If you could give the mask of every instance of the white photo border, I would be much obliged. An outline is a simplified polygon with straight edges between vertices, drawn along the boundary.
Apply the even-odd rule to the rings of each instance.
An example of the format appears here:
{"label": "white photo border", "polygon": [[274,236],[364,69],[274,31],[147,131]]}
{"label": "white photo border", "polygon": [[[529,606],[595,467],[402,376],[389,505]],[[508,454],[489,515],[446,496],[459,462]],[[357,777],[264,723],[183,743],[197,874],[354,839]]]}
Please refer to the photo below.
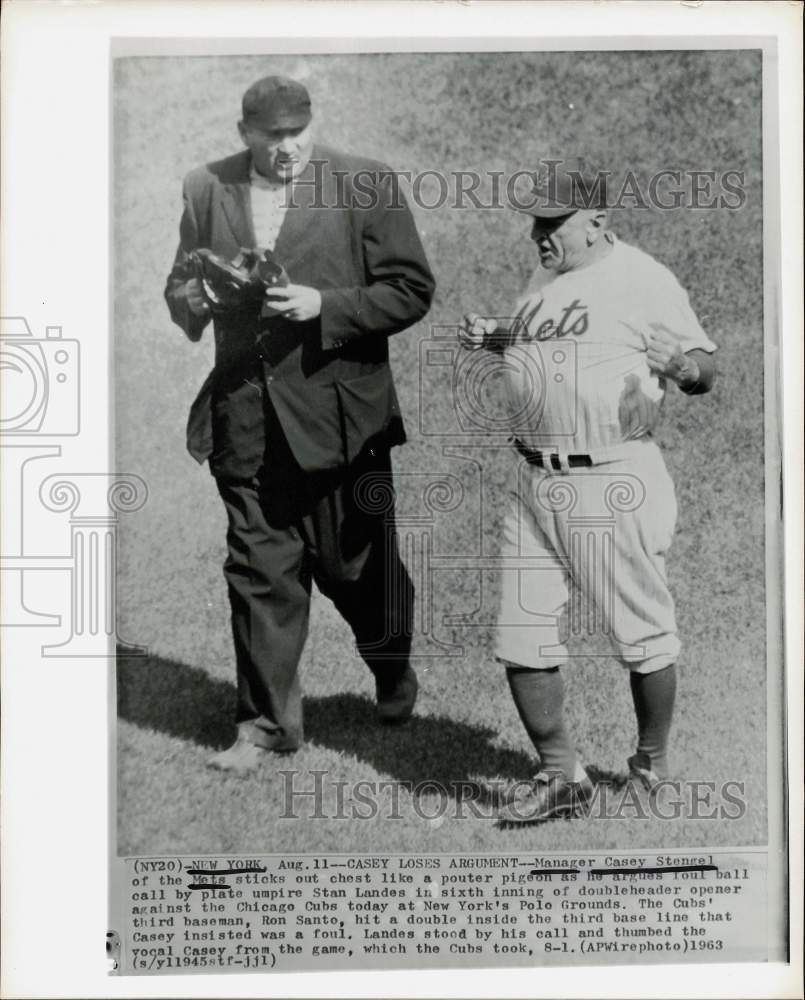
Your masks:
{"label": "white photo border", "polygon": [[[255,36],[269,37],[286,52],[597,48],[674,47],[712,48],[756,45],[758,37],[775,38],[779,73],[764,76],[764,99],[774,81],[779,101],[779,144],[764,148],[764,189],[767,199],[775,195],[770,155],[778,155],[781,240],[780,353],[767,335],[767,377],[782,372],[783,430],[783,482],[788,751],[790,886],[801,887],[802,775],[802,518],[802,292],[801,7],[793,4],[645,4],[271,3],[106,2],[69,4],[18,0],[6,6],[2,39],[3,111],[2,315],[24,315],[35,333],[58,323],[67,338],[81,332],[86,370],[81,448],[95,469],[113,441],[109,339],[111,265],[106,256],[110,227],[110,53],[147,41],[154,54],[192,36],[195,52],[214,40],[215,51],[260,52]],[[10,996],[468,996],[535,995],[534,970],[409,972],[152,978],[147,980],[107,978],[103,947],[107,920],[109,669],[103,660],[39,662],[37,647],[5,632],[3,666],[3,994]],[[539,970],[538,993],[557,996],[795,996],[797,967],[763,965]],[[801,941],[801,895],[791,893],[791,941]],[[782,724],[779,688],[769,689],[769,727]],[[766,509],[777,509],[779,493],[771,476]],[[519,37],[498,38],[502,25],[518,24]],[[767,305],[777,296],[774,278],[767,273]],[[767,200],[764,211],[767,240],[774,206]],[[58,185],[57,215],[49,211],[53,185]],[[35,713],[23,710],[49,692]],[[405,40],[392,35],[401,23],[409,34]],[[779,775],[770,775],[769,789],[779,786]]]}

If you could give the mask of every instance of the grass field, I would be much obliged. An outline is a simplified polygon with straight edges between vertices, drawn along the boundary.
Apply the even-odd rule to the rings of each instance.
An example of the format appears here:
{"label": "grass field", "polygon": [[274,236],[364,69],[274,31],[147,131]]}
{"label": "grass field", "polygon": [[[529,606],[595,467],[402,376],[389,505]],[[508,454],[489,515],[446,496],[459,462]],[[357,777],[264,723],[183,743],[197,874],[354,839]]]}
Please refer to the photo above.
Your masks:
{"label": "grass field", "polygon": [[[118,598],[121,635],[149,649],[148,658],[121,658],[118,665],[118,853],[555,850],[765,843],[766,835],[762,228],[759,52],[669,52],[478,54],[125,59],[115,69],[115,216],[116,468],[141,475],[150,486],[147,506],[122,520]],[[748,810],[736,821],[591,820],[504,832],[484,818],[420,819],[407,792],[401,796],[400,819],[283,819],[283,780],[272,770],[244,782],[206,771],[204,757],[233,739],[234,672],[224,580],[225,516],[211,478],[183,450],[186,412],[212,361],[212,343],[191,344],[172,326],[160,295],[177,240],[181,178],[193,165],[238,150],[236,123],[241,92],[268,71],[303,77],[311,90],[321,140],[413,171],[516,170],[531,167],[541,157],[583,152],[617,174],[633,169],[644,182],[659,169],[743,170],[747,199],[741,211],[632,209],[616,212],[612,228],[674,269],[710,336],[718,345],[719,382],[711,395],[692,399],[670,391],[658,437],[677,490],[680,515],[668,566],[683,645],[674,745],[679,777],[745,783]],[[422,694],[410,725],[386,732],[373,723],[371,677],[355,653],[347,627],[324,598],[314,594],[311,632],[302,663],[308,743],[276,766],[296,770],[304,787],[312,770],[328,771],[332,781],[471,782],[475,788],[528,777],[536,766],[501,673],[491,657],[492,630],[483,623],[497,596],[494,576],[480,583],[468,570],[435,573],[433,611],[437,635],[464,648],[461,656],[435,655],[424,633],[415,644]],[[392,341],[392,361],[410,440],[395,456],[402,519],[421,513],[423,478],[448,472],[465,488],[462,504],[434,520],[434,551],[440,554],[496,553],[508,456],[501,451],[483,453],[484,503],[481,514],[477,450],[444,456],[444,440],[419,432],[420,403],[432,428],[448,425],[449,371],[421,394],[419,350],[434,325],[450,325],[468,308],[496,315],[507,312],[534,263],[524,218],[509,212],[445,208],[415,213],[439,287],[428,319]],[[626,676],[616,661],[587,657],[583,644],[566,674],[568,714],[582,755],[601,777],[621,781],[635,732]],[[480,606],[479,627],[444,626],[441,619]]]}

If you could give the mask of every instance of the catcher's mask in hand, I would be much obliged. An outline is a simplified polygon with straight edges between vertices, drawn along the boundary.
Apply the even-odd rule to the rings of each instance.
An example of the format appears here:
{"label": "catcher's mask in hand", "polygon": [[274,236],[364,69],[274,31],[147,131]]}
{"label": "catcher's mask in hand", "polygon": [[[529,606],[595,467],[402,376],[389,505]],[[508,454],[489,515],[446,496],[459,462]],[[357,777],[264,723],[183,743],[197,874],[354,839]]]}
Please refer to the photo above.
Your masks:
{"label": "catcher's mask in hand", "polygon": [[192,252],[191,259],[195,274],[213,311],[220,312],[230,312],[264,305],[261,315],[277,315],[263,300],[266,288],[283,287],[290,283],[286,271],[274,258],[270,250],[242,248],[234,259],[229,261],[207,249],[202,248]]}

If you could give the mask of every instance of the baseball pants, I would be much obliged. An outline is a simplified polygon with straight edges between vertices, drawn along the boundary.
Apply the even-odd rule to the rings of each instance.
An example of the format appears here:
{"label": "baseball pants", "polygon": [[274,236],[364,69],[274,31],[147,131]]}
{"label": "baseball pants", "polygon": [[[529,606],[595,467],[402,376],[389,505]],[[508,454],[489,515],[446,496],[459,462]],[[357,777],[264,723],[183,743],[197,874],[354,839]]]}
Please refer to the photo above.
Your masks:
{"label": "baseball pants", "polygon": [[[223,568],[228,587],[237,670],[237,723],[250,721],[283,746],[294,747],[303,740],[302,704],[298,665],[308,631],[311,581],[330,598],[353,630],[362,657],[375,675],[389,678],[403,671],[408,663],[413,625],[413,585],[399,557],[394,521],[391,465],[388,452],[374,449],[348,470],[308,474],[290,461],[270,467],[264,476],[250,482],[217,482],[228,516],[228,555]],[[360,485],[360,496],[389,499],[387,504],[360,503],[356,499],[356,484]]]}
{"label": "baseball pants", "polygon": [[[626,449],[629,456],[598,465],[553,471],[529,464],[517,454],[510,487],[510,507],[504,522],[502,593],[495,655],[505,662],[536,669],[549,669],[569,661],[568,649],[560,634],[560,620],[567,611],[569,633],[591,637],[580,655],[616,656],[635,673],[652,673],[676,661],[679,651],[673,601],[667,585],[665,555],[672,539],[677,513],[673,484],[656,444],[641,439]],[[571,578],[585,598],[568,606]]]}

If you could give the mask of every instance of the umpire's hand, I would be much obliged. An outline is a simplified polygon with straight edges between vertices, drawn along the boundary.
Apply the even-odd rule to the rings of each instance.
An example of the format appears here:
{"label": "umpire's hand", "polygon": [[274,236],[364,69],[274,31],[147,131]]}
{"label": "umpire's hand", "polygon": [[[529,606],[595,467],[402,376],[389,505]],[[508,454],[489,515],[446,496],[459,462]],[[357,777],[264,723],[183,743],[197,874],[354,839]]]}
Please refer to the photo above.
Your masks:
{"label": "umpire's hand", "polygon": [[498,328],[497,320],[490,318],[484,318],[475,313],[465,314],[459,324],[458,333],[459,344],[469,350],[477,350],[486,346],[489,338]]}
{"label": "umpire's hand", "polygon": [[275,312],[292,321],[301,322],[313,319],[319,316],[321,312],[321,294],[317,289],[307,286],[291,284],[283,287],[273,287],[266,290],[265,295],[266,301]]}
{"label": "umpire's hand", "polygon": [[201,282],[198,278],[193,278],[185,283],[185,293],[187,305],[193,314],[197,316],[204,316],[210,312],[210,306],[204,293]]}

